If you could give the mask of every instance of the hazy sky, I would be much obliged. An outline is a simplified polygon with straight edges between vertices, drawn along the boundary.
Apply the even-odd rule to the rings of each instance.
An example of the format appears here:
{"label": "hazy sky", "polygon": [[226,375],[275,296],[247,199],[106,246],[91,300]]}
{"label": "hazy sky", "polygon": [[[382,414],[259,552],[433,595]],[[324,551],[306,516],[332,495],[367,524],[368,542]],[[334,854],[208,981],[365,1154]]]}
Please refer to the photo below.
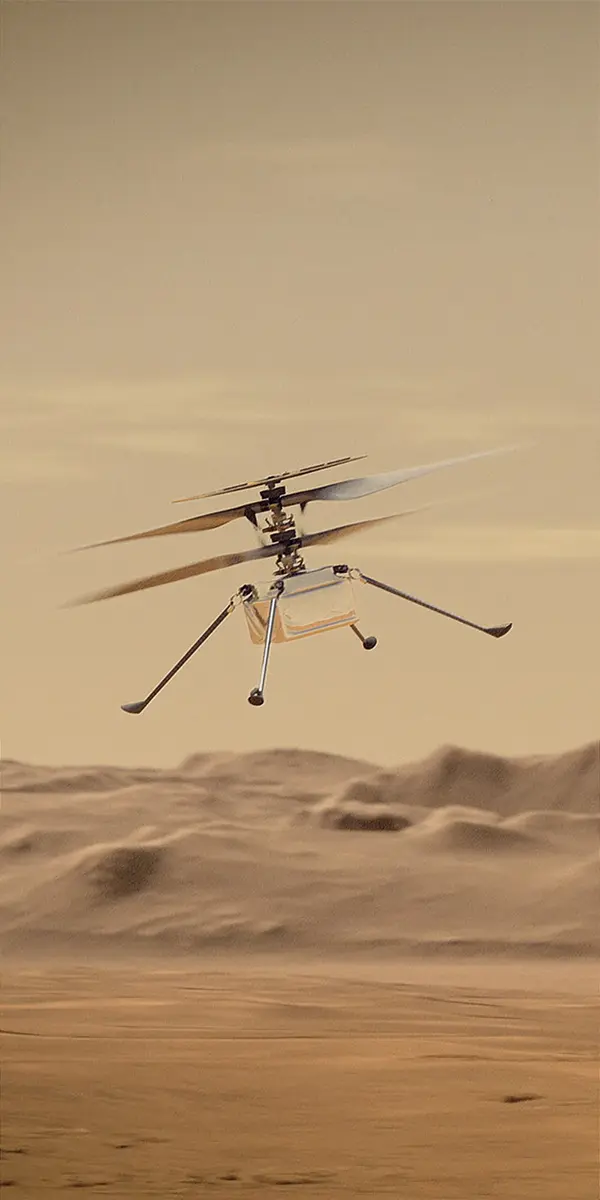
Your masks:
{"label": "hazy sky", "polygon": [[[512,754],[564,749],[598,736],[600,655],[599,143],[600,7],[595,3],[351,3],[69,2],[2,0],[0,233],[0,475],[3,559],[0,732],[3,755],[32,761],[173,764],[194,751],[299,745],[392,763],[414,759],[448,741]],[[380,644],[368,655],[348,630],[273,651],[264,709],[251,709],[245,697],[258,680],[261,650],[250,645],[241,613],[230,619],[141,718],[123,715],[119,704],[142,697],[199,634],[243,581],[264,578],[264,568],[243,568],[84,608],[61,607],[92,589],[255,542],[249,525],[70,556],[63,550],[208,510],[211,504],[171,507],[172,498],[328,457],[367,453],[366,470],[385,470],[517,442],[525,448],[353,503],[312,506],[307,521],[311,530],[449,497],[453,504],[310,555],[309,566],[342,560],[476,620],[516,623],[507,640],[496,642],[378,592],[360,589],[361,624]]]}

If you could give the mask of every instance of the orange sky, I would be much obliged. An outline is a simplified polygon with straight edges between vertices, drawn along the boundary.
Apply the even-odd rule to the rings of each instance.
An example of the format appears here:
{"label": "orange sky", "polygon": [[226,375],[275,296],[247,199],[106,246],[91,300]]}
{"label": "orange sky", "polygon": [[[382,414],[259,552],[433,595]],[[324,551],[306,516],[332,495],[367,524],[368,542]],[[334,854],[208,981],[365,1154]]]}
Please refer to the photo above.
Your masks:
{"label": "orange sky", "polygon": [[[600,541],[598,316],[599,6],[587,3],[93,3],[3,2],[0,206],[0,475],[3,561],[0,732],[3,755],[38,762],[174,763],[193,751],[294,744],[392,763],[418,757],[446,741],[512,753],[560,750],[598,736]],[[127,717],[119,704],[140,698],[176,660],[242,582],[266,574],[248,567],[77,610],[60,607],[76,595],[141,574],[254,543],[249,526],[64,557],[67,547],[143,529],[211,506],[170,507],[171,498],[325,458],[366,452],[365,470],[381,471],[516,442],[525,448],[357,502],[308,509],[310,530],[451,497],[451,506],[310,555],[309,566],[342,560],[478,621],[515,621],[510,637],[498,643],[367,588],[359,593],[362,626],[380,639],[368,656],[347,630],[273,651],[265,708],[250,709],[245,698],[258,679],[260,656],[237,613],[141,718]]]}

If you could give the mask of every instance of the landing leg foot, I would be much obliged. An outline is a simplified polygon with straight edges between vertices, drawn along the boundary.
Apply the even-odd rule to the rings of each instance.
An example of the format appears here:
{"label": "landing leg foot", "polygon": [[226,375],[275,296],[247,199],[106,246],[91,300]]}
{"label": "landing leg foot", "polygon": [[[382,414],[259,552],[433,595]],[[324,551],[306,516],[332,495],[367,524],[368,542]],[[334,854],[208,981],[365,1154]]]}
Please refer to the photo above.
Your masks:
{"label": "landing leg foot", "polygon": [[254,706],[262,706],[264,703],[264,695],[258,688],[254,688],[250,693],[248,697],[248,703]]}
{"label": "landing leg foot", "polygon": [[377,644],[377,638],[373,636],[364,637],[357,625],[354,623],[349,626],[361,642],[365,650],[372,650]]}

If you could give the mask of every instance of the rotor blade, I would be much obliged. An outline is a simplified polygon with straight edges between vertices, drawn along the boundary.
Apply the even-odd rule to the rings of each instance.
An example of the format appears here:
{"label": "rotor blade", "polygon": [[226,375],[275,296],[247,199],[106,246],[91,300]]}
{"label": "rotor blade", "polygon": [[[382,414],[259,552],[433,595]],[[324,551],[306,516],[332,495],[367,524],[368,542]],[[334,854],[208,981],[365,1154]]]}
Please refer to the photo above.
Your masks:
{"label": "rotor blade", "polygon": [[[489,456],[508,452],[515,447],[507,447],[411,468],[402,468],[396,471],[363,477],[289,494],[282,499],[284,507],[306,506],[313,501],[332,501],[353,499],[372,494],[434,471]],[[236,519],[243,517],[249,512],[260,512],[264,503],[260,501],[186,519],[149,530],[74,548],[79,551],[159,536],[216,529]],[[342,459],[321,466],[332,466],[359,459]],[[244,484],[237,487],[222,490],[222,492],[239,490],[258,484]],[[300,475],[322,468],[312,467],[294,473]],[[222,493],[209,493],[202,497],[187,497],[188,501]]]}
{"label": "rotor blade", "polygon": [[72,606],[89,603],[119,596],[182,580],[264,557],[268,557],[278,553],[282,547],[267,546],[246,551],[221,555],[198,562],[145,577],[83,597],[72,602]]}
{"label": "rotor blade", "polygon": [[300,476],[322,470],[327,469],[364,459],[366,455],[350,456],[317,464],[312,466],[265,477],[209,492],[177,499],[171,503],[181,503],[228,494],[272,483],[278,483],[283,480]]}
{"label": "rotor blade", "polygon": [[[83,550],[158,536],[207,530],[216,528],[254,511],[257,506],[252,504],[245,506],[241,506],[215,513],[197,516],[139,533],[116,538],[75,548],[75,552]],[[291,496],[287,498],[287,507],[296,506],[300,502],[295,496]],[[357,527],[361,526],[365,522],[358,522]],[[389,519],[397,519],[394,515]],[[349,528],[345,526],[339,528]]]}
{"label": "rotor blade", "polygon": [[506,447],[482,452],[429,464],[387,472],[326,485],[291,495],[287,499],[288,504],[301,504],[305,506],[312,501],[346,500],[360,498],[441,469],[498,454],[506,453],[516,447]]}
{"label": "rotor blade", "polygon": [[320,544],[327,545],[352,534],[390,521],[394,521],[421,511],[421,509],[413,509],[402,513],[389,515],[360,521],[332,528],[325,531],[304,535],[301,540],[302,548]]}
{"label": "rotor blade", "polygon": [[75,548],[74,552],[142,539],[179,533],[203,531],[218,528],[245,514],[245,506],[238,507],[222,510],[218,512],[201,515],[131,535],[127,535]]}
{"label": "rotor blade", "polygon": [[[222,555],[135,580],[73,601],[70,606],[76,606],[123,595],[178,581],[238,565],[242,563],[280,555],[286,552],[285,544],[276,543],[250,550]],[[420,510],[411,510],[411,512],[391,515],[357,522],[304,536],[293,541],[290,546],[310,546],[330,543],[359,531],[409,515]]]}

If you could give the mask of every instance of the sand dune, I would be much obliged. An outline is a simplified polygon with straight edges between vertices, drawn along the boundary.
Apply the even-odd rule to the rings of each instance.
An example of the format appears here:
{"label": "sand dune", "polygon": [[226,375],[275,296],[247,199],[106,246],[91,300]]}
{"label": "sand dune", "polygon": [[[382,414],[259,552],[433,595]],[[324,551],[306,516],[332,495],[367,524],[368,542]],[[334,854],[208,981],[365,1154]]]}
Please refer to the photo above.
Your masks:
{"label": "sand dune", "polygon": [[600,765],[599,742],[594,742],[573,751],[554,756],[539,756],[516,759],[468,751],[452,746],[442,748],[424,762],[382,774],[379,781],[382,797],[431,807],[454,803],[495,811],[505,816],[535,809],[598,813],[600,805]]}
{"label": "sand dune", "polygon": [[170,954],[211,948],[308,950],[327,955],[357,951],[399,955],[421,953],[591,955],[598,953],[600,746],[594,743],[563,755],[512,759],[445,747],[424,761],[385,771],[364,761],[290,749],[250,754],[196,754],[171,771],[103,767],[55,768],[4,760],[1,836],[0,927],[4,952],[59,948],[98,953],[121,949]]}

